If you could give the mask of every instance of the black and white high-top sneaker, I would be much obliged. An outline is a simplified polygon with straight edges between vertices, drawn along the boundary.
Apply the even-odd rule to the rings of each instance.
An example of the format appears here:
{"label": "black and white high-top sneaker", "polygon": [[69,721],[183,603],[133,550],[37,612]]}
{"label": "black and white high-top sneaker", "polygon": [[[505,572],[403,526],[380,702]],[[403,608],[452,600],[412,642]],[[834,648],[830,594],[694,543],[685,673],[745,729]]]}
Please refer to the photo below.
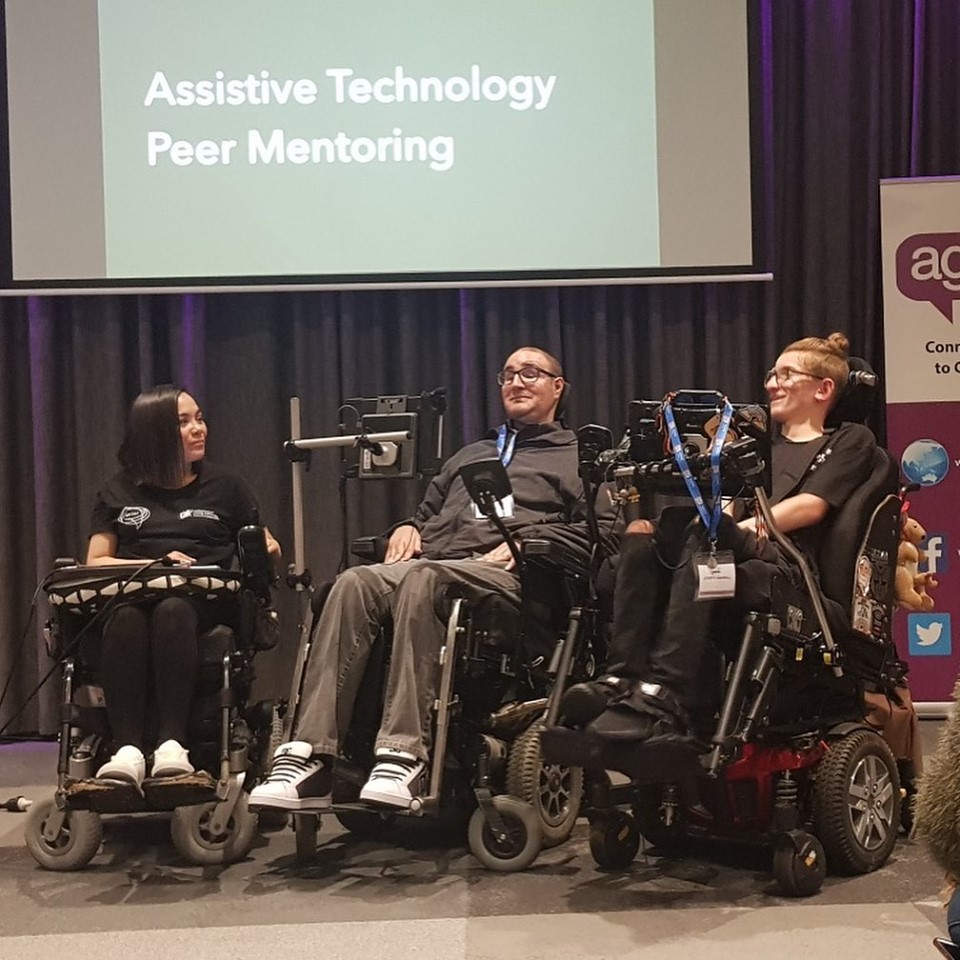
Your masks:
{"label": "black and white high-top sneaker", "polygon": [[250,809],[278,809],[292,811],[315,811],[328,809],[331,804],[333,759],[314,753],[311,743],[303,741],[293,741],[280,745],[276,750],[270,772],[265,781],[252,790],[249,799]]}

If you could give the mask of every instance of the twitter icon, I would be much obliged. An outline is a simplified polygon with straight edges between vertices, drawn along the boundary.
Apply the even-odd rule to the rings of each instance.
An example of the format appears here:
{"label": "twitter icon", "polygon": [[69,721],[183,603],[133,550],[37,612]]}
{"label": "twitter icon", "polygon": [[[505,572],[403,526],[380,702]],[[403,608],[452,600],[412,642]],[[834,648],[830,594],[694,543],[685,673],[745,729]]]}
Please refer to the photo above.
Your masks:
{"label": "twitter icon", "polygon": [[913,613],[908,616],[909,655],[914,656],[946,656],[952,653],[950,613]]}

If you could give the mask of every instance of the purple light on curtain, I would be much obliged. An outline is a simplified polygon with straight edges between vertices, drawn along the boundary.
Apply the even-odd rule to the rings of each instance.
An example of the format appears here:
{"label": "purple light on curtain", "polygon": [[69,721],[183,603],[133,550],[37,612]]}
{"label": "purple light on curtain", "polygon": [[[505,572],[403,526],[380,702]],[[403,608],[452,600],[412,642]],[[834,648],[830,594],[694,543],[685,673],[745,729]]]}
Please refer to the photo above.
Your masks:
{"label": "purple light on curtain", "polygon": [[915,0],[913,31],[913,63],[911,109],[910,116],[910,143],[909,176],[917,176],[920,141],[921,95],[922,96],[924,66],[923,43],[926,9],[924,0]]}
{"label": "purple light on curtain", "polygon": [[[32,433],[34,508],[36,518],[49,518],[49,496],[52,486],[52,478],[49,472],[49,465],[56,459],[47,455],[47,417],[46,401],[53,388],[49,380],[49,372],[44,369],[43,358],[51,356],[49,345],[50,332],[42,298],[30,295],[27,300],[28,342],[30,372],[31,422]],[[45,526],[39,523],[36,540],[36,560],[38,570],[49,563],[48,545]]]}
{"label": "purple light on curtain", "polygon": [[459,292],[460,362],[461,368],[460,397],[460,417],[464,437],[472,439],[480,434],[481,429],[478,425],[478,417],[469,393],[469,387],[473,382],[472,372],[476,370],[478,365],[472,338],[473,334],[474,318],[472,299],[468,290],[461,288]]}
{"label": "purple light on curtain", "polygon": [[190,394],[196,396],[197,392],[197,344],[199,340],[199,325],[197,317],[198,309],[198,297],[193,294],[186,294],[182,297],[181,372],[180,380],[182,387]]}

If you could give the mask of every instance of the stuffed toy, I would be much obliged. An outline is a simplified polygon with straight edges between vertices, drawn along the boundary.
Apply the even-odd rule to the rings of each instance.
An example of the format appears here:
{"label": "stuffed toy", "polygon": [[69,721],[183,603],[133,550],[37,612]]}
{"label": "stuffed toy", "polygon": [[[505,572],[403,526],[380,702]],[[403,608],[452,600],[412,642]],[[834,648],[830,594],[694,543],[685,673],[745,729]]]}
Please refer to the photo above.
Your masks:
{"label": "stuffed toy", "polygon": [[919,563],[926,559],[919,546],[926,534],[924,529],[917,520],[904,513],[901,526],[901,537],[897,554],[897,565],[895,579],[895,596],[900,608],[916,611],[926,611],[934,608],[934,601],[927,591],[935,588],[938,584],[932,573],[919,573]]}

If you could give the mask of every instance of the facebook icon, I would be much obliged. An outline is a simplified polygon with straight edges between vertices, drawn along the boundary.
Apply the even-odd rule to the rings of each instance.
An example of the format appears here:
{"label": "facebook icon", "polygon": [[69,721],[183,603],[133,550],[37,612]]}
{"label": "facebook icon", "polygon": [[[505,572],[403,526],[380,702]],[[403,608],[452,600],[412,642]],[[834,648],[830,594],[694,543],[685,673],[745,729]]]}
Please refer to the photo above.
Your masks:
{"label": "facebook icon", "polygon": [[920,543],[920,550],[925,558],[918,566],[918,572],[936,575],[946,573],[949,568],[949,556],[948,539],[945,534],[931,533]]}
{"label": "facebook icon", "polygon": [[907,630],[908,628],[909,652],[911,656],[948,656],[952,653],[951,632],[951,618],[949,613],[913,613],[908,616]]}

